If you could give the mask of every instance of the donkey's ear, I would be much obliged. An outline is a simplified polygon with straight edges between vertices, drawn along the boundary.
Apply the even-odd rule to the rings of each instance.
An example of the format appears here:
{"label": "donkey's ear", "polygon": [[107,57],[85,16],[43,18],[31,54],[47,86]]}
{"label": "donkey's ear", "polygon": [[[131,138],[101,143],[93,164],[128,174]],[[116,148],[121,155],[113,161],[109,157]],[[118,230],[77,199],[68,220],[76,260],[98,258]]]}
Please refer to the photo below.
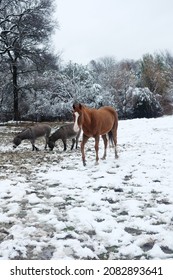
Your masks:
{"label": "donkey's ear", "polygon": [[79,108],[81,111],[82,107],[83,107],[81,103],[79,103]]}

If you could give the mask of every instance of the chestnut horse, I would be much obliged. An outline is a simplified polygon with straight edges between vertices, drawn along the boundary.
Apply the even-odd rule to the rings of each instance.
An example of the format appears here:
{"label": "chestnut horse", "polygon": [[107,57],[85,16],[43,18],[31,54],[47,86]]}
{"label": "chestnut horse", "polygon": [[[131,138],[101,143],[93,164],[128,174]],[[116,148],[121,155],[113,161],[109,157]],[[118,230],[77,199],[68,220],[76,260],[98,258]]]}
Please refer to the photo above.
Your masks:
{"label": "chestnut horse", "polygon": [[86,143],[90,137],[94,137],[95,139],[96,164],[98,164],[99,157],[98,155],[99,145],[99,141],[100,135],[102,136],[104,143],[104,153],[102,159],[106,159],[107,144],[108,140],[106,135],[108,132],[109,139],[115,146],[115,155],[116,159],[118,157],[116,148],[117,142],[118,115],[114,108],[113,108],[109,106],[102,107],[98,109],[92,109],[85,106],[79,103],[80,104],[73,104],[74,127],[74,131],[76,131],[77,132],[81,127],[83,131],[83,137],[81,145],[81,149],[83,164],[85,167],[86,163],[85,156],[84,147]]}

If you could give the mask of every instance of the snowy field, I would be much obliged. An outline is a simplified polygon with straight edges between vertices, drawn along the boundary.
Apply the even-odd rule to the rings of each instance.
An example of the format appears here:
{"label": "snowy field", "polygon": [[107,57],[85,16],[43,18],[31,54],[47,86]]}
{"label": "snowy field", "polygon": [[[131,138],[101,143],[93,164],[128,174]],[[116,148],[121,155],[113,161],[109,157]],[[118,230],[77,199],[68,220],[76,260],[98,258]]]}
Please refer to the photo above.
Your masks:
{"label": "snowy field", "polygon": [[[11,142],[16,132],[20,131],[21,127],[12,125],[0,126],[0,255],[0,259],[14,259],[18,260],[29,259],[35,260],[52,259],[107,259],[111,260],[118,259],[167,259],[173,258],[173,115],[156,119],[142,119],[119,121],[118,140],[119,159],[114,159],[114,150],[109,147],[106,161],[100,160],[99,165],[95,166],[95,159],[94,144],[92,139],[86,144],[86,151],[87,167],[82,166],[80,149],[70,151],[70,143],[68,143],[67,151],[63,152],[61,143],[57,141],[57,146],[52,152],[44,150],[44,139],[37,140],[36,144],[41,150],[33,153],[30,142],[25,141],[14,151]],[[102,141],[101,140],[99,154],[102,155],[103,151]]]}

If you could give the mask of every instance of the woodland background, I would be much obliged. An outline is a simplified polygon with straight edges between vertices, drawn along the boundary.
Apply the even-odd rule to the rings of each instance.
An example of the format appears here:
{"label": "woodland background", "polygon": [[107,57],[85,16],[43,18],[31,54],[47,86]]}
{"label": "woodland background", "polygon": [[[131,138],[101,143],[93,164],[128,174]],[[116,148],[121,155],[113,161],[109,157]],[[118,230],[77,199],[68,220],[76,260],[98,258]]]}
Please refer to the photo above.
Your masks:
{"label": "woodland background", "polygon": [[116,108],[120,119],[140,118],[144,117],[148,118],[160,116],[173,113],[173,57],[171,53],[166,50],[152,54],[148,53],[136,61],[132,60],[125,60],[117,61],[115,57],[103,57],[99,59],[90,61],[87,65],[82,65],[70,61],[66,64],[62,61],[60,53],[54,53],[52,41],[52,36],[55,30],[59,28],[59,24],[54,18],[55,0],[0,0],[0,122],[12,120],[50,121],[57,120],[63,121],[72,120],[72,104],[75,102],[80,102],[92,107],[98,108],[105,105],[110,105]]}

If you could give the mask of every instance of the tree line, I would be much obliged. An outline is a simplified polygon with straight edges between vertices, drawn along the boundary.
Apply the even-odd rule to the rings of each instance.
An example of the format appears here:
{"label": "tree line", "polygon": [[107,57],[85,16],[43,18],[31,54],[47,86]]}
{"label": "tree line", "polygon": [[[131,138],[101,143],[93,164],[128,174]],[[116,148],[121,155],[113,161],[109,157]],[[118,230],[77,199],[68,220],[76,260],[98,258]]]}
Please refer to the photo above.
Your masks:
{"label": "tree line", "polygon": [[72,117],[72,104],[78,101],[92,107],[98,108],[105,105],[110,105],[116,108],[121,119],[129,118],[152,117],[158,117],[164,114],[172,114],[173,94],[173,57],[171,53],[167,51],[151,54],[145,54],[139,61],[129,60],[116,61],[115,57],[105,57],[95,60],[90,61],[87,65],[81,65],[70,61],[65,65],[61,60],[61,55],[54,53],[51,44],[51,37],[55,29],[58,28],[58,22],[53,19],[53,15],[55,8],[55,0],[0,0],[0,115],[0,121],[15,120],[32,120],[36,121],[55,120],[70,120]]}

